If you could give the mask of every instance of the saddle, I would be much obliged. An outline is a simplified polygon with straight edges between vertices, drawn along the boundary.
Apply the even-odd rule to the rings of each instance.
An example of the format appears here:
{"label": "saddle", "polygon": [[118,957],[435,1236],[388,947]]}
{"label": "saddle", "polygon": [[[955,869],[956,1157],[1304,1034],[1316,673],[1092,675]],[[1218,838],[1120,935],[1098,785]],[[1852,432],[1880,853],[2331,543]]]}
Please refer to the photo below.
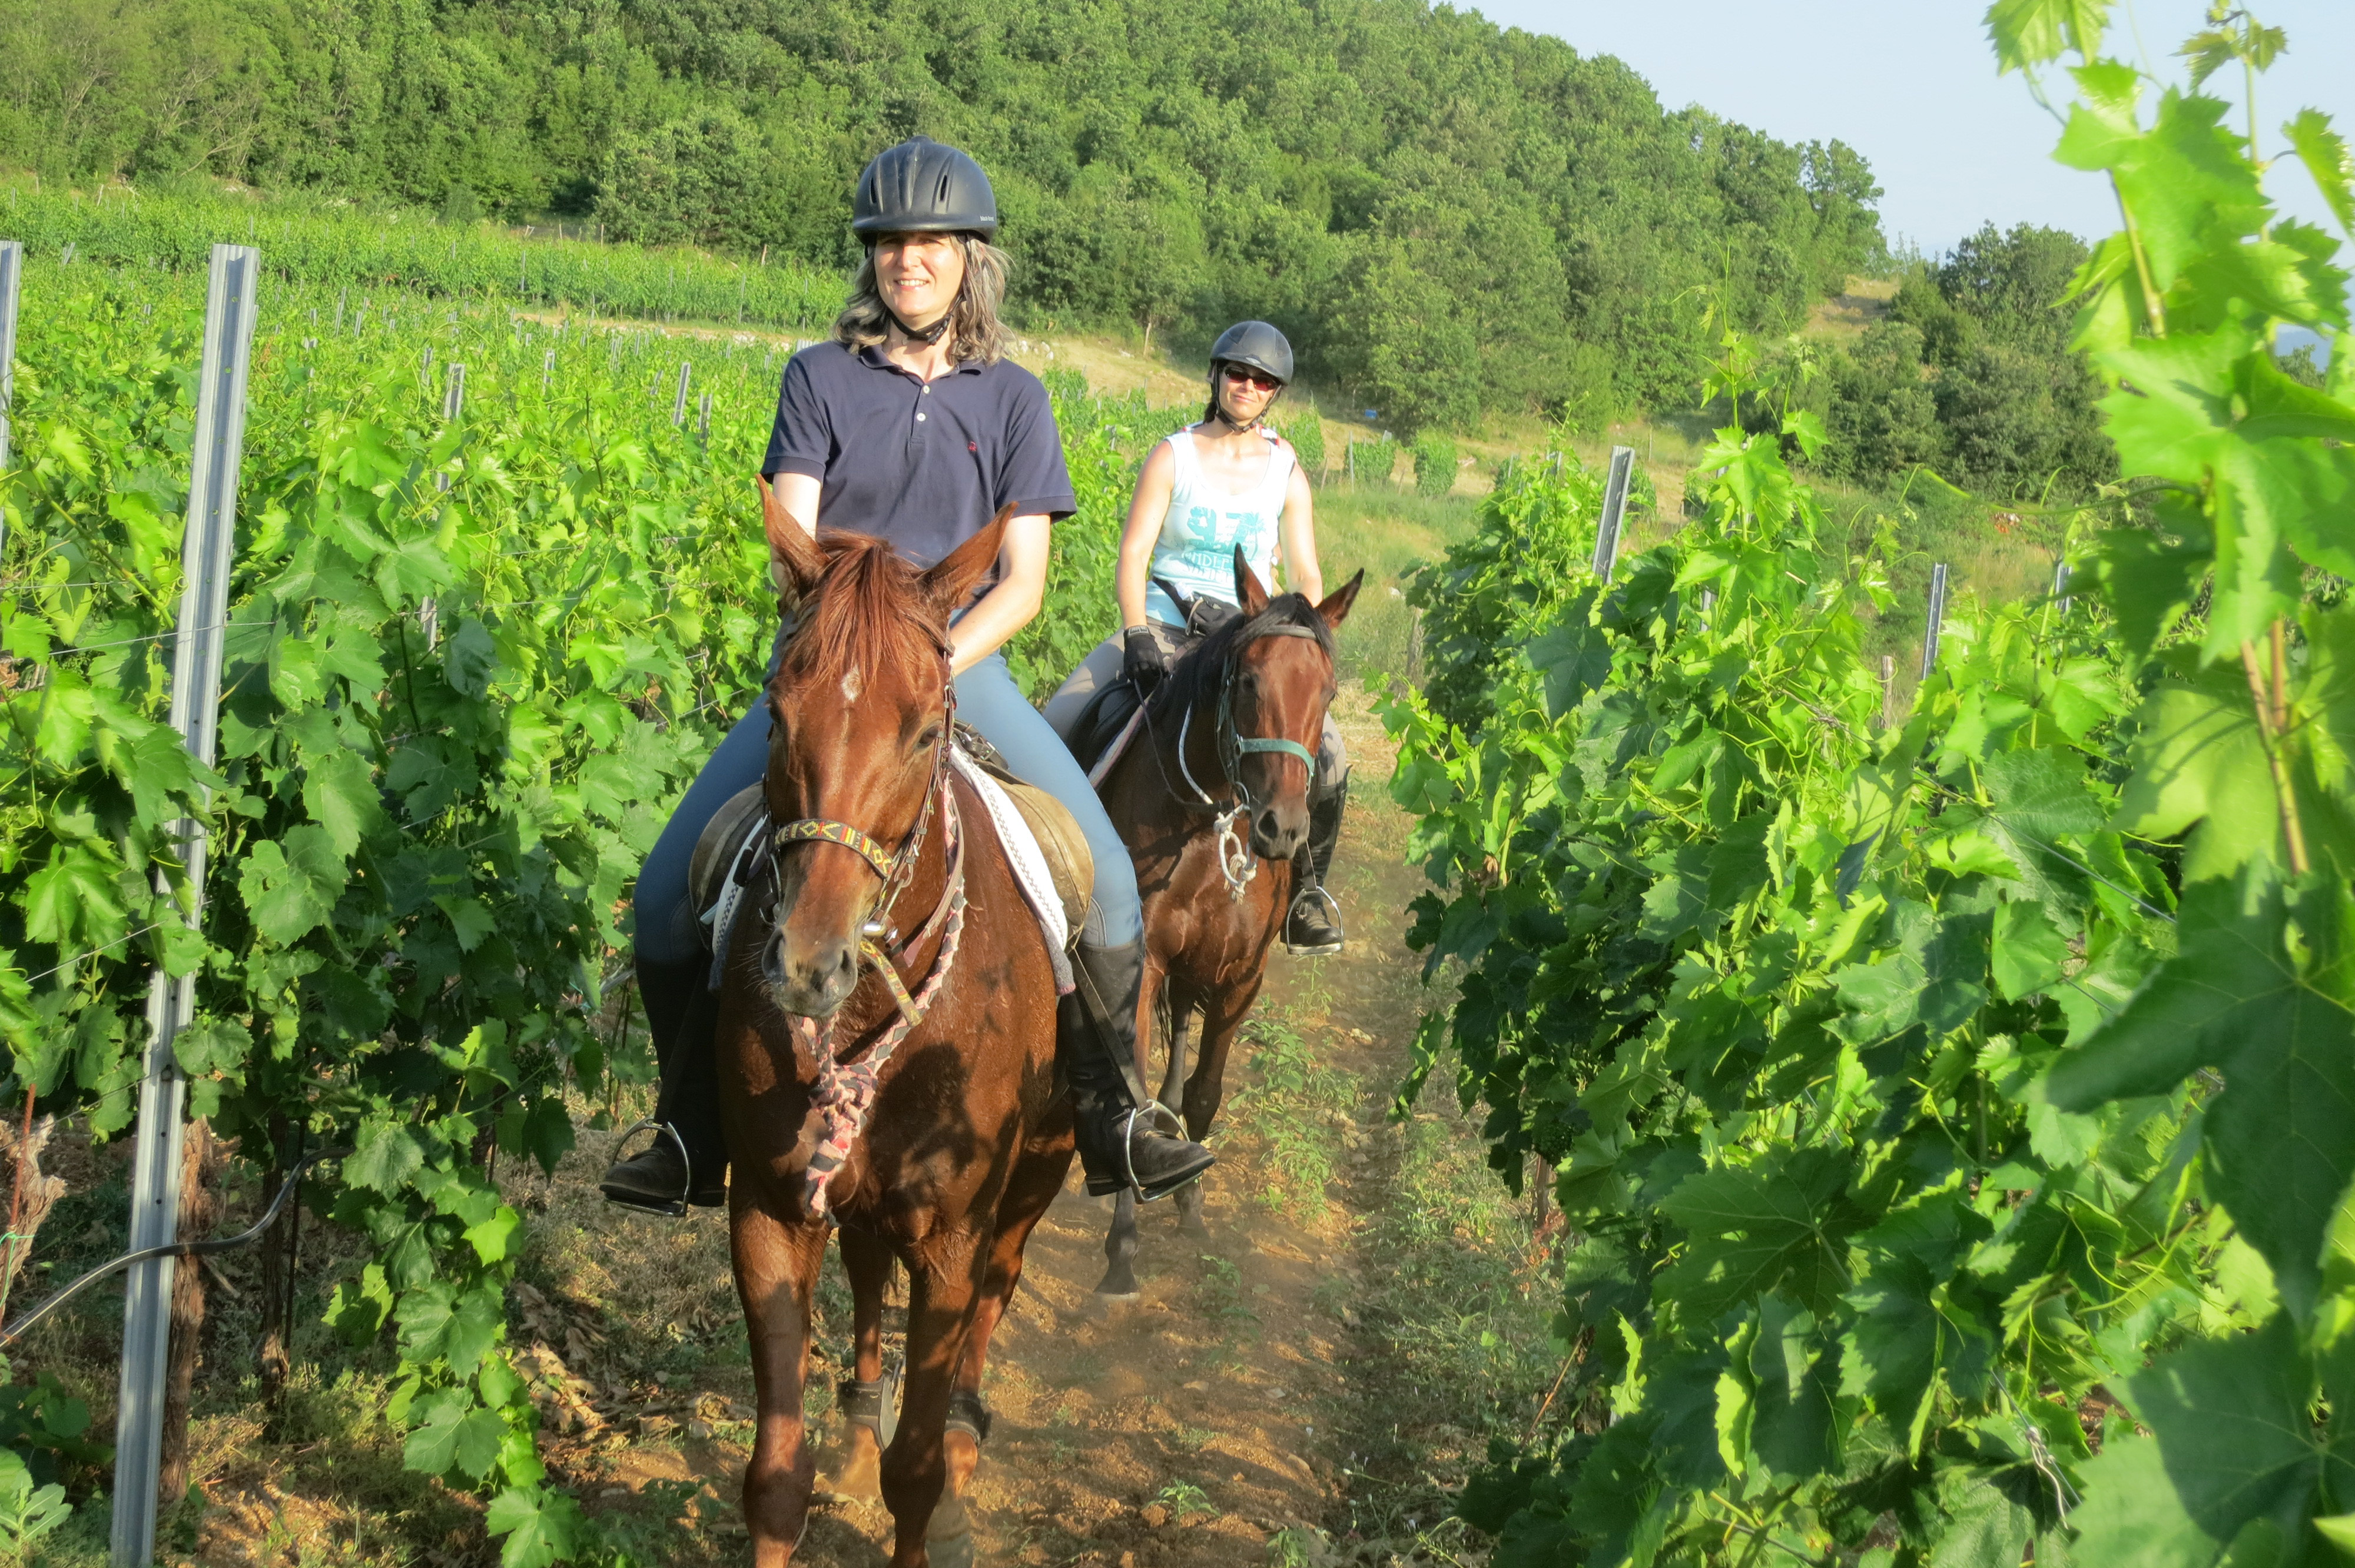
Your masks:
{"label": "saddle", "polygon": [[[1059,983],[1067,982],[1068,953],[1083,927],[1092,894],[1093,858],[1074,818],[1053,796],[1021,780],[977,732],[960,723],[956,727],[959,765],[980,792],[1056,961]],[[726,952],[744,880],[766,845],[767,812],[761,787],[756,783],[730,797],[708,822],[690,856],[689,895],[700,919],[707,948],[714,954],[713,978],[716,984],[719,956]],[[1014,810],[1009,816],[987,798],[993,787]]]}

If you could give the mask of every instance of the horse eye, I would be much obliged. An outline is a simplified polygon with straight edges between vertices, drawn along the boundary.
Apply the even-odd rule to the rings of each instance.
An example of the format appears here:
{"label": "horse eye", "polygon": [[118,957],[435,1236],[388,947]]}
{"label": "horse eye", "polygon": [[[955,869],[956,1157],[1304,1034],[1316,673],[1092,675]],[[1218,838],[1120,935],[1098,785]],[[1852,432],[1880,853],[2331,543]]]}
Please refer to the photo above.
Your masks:
{"label": "horse eye", "polygon": [[919,738],[918,749],[931,749],[938,745],[942,736],[941,726],[936,724],[927,727]]}

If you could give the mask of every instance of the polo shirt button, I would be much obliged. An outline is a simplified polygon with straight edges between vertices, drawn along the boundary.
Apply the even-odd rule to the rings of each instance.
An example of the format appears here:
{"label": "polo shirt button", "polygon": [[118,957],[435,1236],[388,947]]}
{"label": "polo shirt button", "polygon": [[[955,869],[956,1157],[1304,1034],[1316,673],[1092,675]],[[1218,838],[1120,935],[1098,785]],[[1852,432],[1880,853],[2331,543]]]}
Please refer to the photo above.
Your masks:
{"label": "polo shirt button", "polygon": [[924,421],[928,416],[920,411],[916,416],[916,419],[920,422]]}

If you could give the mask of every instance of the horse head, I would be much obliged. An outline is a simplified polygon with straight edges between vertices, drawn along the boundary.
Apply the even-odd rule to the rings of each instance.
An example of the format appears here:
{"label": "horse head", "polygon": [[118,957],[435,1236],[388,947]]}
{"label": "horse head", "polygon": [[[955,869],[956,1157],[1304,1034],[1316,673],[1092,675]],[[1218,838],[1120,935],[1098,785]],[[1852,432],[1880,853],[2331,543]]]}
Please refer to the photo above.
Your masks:
{"label": "horse head", "polygon": [[1345,620],[1363,582],[1362,569],[1319,604],[1296,592],[1272,598],[1238,547],[1234,561],[1240,616],[1224,630],[1231,639],[1224,652],[1226,723],[1220,726],[1221,747],[1234,747],[1227,764],[1234,789],[1250,802],[1250,842],[1254,853],[1271,861],[1289,861],[1307,837],[1311,765],[1336,687],[1332,634]]}
{"label": "horse head", "polygon": [[[1006,514],[934,566],[920,572],[882,540],[833,529],[814,537],[763,483],[763,513],[781,611],[789,629],[783,658],[764,689],[773,727],[762,790],[772,823],[783,824],[774,858],[776,895],[763,962],[772,999],[788,1014],[830,1017],[858,986],[862,939],[872,925],[890,926],[892,901],[911,875],[932,803],[943,785],[952,705],[947,622],[997,560]],[[807,837],[787,842],[787,832],[816,829]]]}

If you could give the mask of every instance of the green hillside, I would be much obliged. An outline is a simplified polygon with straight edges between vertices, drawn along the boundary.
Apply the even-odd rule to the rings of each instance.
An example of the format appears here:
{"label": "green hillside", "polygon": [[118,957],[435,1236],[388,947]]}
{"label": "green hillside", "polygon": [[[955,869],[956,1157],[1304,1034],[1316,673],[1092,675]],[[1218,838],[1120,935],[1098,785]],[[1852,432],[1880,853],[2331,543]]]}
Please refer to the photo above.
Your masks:
{"label": "green hillside", "polygon": [[1695,110],[1668,111],[1625,64],[1417,0],[1217,0],[1178,7],[1124,0],[945,5],[934,0],[623,0],[612,5],[292,0],[4,0],[0,26],[13,68],[0,93],[0,162],[28,167],[51,185],[122,178],[146,191],[198,179],[521,220],[569,216],[619,238],[845,266],[844,192],[874,150],[919,131],[970,147],[994,171],[1018,264],[1017,311],[1039,327],[1125,326],[1195,347],[1231,318],[1262,314],[1292,333],[1315,370],[1405,430],[1524,409],[1596,418],[1628,407],[1688,401],[1705,365],[1696,295],[1719,297],[1734,322],[1771,335],[1796,328],[1817,299],[1884,255],[1869,169],[1842,144],[1792,146]]}

